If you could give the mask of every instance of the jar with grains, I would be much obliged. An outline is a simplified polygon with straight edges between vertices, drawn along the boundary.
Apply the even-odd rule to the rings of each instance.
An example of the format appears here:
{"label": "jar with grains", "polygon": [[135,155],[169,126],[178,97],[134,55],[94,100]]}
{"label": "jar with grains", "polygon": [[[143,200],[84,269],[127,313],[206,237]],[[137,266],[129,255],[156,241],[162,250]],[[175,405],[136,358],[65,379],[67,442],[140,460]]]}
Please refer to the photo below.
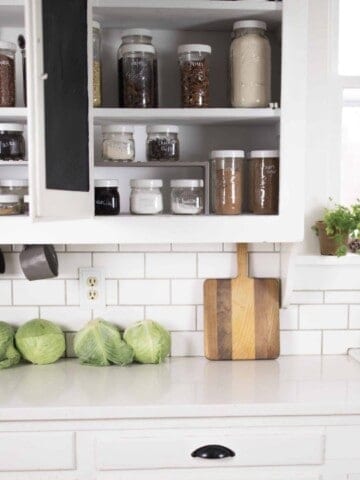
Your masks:
{"label": "jar with grains", "polygon": [[209,73],[209,65],[208,58],[211,53],[211,48],[209,45],[197,44],[185,44],[178,47],[179,64],[180,68],[181,84],[181,101],[182,107],[209,107],[209,88],[210,84]]}
{"label": "jar with grains", "polygon": [[[124,107],[123,79],[123,70],[122,47],[129,44],[143,44],[152,45],[152,33],[150,30],[141,28],[131,28],[123,31],[121,37],[121,44],[118,50],[118,82],[119,104],[120,107]],[[155,100],[155,107],[158,107],[158,68],[156,51],[155,50],[154,65],[154,78]]]}
{"label": "jar with grains", "polygon": [[30,207],[29,209],[30,202],[30,198],[29,195],[25,195],[23,199],[24,204],[23,205],[23,213],[27,215],[29,214]]}
{"label": "jar with grains", "polygon": [[153,125],[147,127],[147,144],[146,148],[148,161],[177,161],[179,158],[179,145],[178,134],[179,130],[177,126],[169,125]]}
{"label": "jar with grains", "polygon": [[103,140],[102,145],[102,159],[106,161],[123,162],[131,162],[135,160],[135,146],[133,134],[134,130],[133,126],[114,124],[112,125],[106,125],[102,127]]}
{"label": "jar with grains", "polygon": [[0,126],[0,161],[21,161],[25,160],[25,141],[23,136],[24,126],[21,124],[2,123]]}
{"label": "jar with grains", "polygon": [[241,20],[234,23],[234,31],[230,49],[231,89],[231,103],[233,107],[267,107],[271,101],[271,48],[269,40],[265,33],[267,27],[265,22],[254,20]]}
{"label": "jar with grains", "polygon": [[188,215],[197,215],[203,213],[203,189],[204,183],[202,179],[180,179],[176,180],[171,180],[170,184],[171,188],[171,210],[173,214]]}
{"label": "jar with grains", "polygon": [[101,26],[99,21],[93,21],[93,107],[100,107],[102,104],[102,94],[101,63]]}
{"label": "jar with grains", "polygon": [[20,199],[18,195],[10,194],[0,194],[0,216],[12,215],[16,215],[21,214],[21,204]]}
{"label": "jar with grains", "polygon": [[243,150],[217,150],[211,152],[212,200],[212,209],[215,214],[224,215],[234,215],[242,213],[243,209],[243,200],[245,161],[245,155]]}
{"label": "jar with grains", "polygon": [[95,180],[95,215],[118,215],[120,212],[120,198],[118,190],[118,180]]}
{"label": "jar with grains", "polygon": [[155,108],[155,50],[152,45],[140,44],[129,44],[121,47],[123,73],[123,83],[124,107],[129,108]]}
{"label": "jar with grains", "polygon": [[28,194],[28,179],[0,179],[0,194],[13,195],[17,195],[21,206],[21,214],[24,210],[24,196]]}
{"label": "jar with grains", "polygon": [[130,182],[131,189],[130,202],[130,209],[131,213],[136,214],[153,215],[162,213],[163,209],[163,198],[161,190],[163,183],[161,179],[132,179]]}
{"label": "jar with grains", "polygon": [[15,59],[16,45],[13,43],[5,41],[0,41],[0,107],[14,107],[15,105],[16,94],[15,83]]}
{"label": "jar with grains", "polygon": [[248,184],[249,188],[249,211],[255,214],[278,214],[279,194],[279,151],[275,150],[259,150],[250,152],[250,157],[248,161],[248,166],[249,180]]}

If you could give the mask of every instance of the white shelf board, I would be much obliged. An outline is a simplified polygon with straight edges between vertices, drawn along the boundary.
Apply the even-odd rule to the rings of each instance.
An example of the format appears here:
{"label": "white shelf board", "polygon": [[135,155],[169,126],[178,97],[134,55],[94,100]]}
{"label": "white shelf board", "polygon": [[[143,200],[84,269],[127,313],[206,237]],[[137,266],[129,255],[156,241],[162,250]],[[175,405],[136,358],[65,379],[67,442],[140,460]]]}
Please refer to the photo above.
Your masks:
{"label": "white shelf board", "polygon": [[340,257],[335,256],[315,255],[299,255],[296,260],[296,264],[299,266],[315,265],[326,266],[333,266],[337,267],[342,266],[360,266],[360,255],[356,254],[348,253],[347,255]]}
{"label": "white shelf board", "polygon": [[0,167],[15,166],[27,166],[28,164],[28,162],[26,161],[4,161],[0,160]]}
{"label": "white shelf board", "polygon": [[0,27],[23,27],[25,22],[24,19],[24,0],[0,0]]}
{"label": "white shelf board", "polygon": [[134,124],[150,124],[162,122],[166,123],[170,122],[182,125],[229,125],[250,124],[263,125],[277,123],[280,119],[280,109],[262,108],[205,108],[201,109],[181,108],[151,108],[147,109],[113,108],[93,108],[94,123],[99,125],[114,122],[126,122]]}
{"label": "white shelf board", "polygon": [[[1,108],[0,106],[0,122],[7,122],[26,123],[27,121],[27,108],[23,107],[7,107]],[[1,5],[0,7],[0,17],[1,15]]]}

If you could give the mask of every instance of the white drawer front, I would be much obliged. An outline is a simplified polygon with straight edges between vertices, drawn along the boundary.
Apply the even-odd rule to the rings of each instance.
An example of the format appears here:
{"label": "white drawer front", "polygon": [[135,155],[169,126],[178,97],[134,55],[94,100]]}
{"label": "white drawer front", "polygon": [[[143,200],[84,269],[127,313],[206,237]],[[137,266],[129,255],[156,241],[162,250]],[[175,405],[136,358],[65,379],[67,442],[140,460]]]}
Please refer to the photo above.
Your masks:
{"label": "white drawer front", "polygon": [[72,470],[76,468],[75,455],[75,433],[67,432],[42,433],[0,433],[0,471],[6,472],[15,471],[31,471]]}
{"label": "white drawer front", "polygon": [[[225,435],[223,430],[217,429],[197,433],[180,430],[164,431],[125,432],[103,433],[97,435],[96,446],[96,464],[98,470],[119,470],[173,468],[198,468],[221,467],[260,466],[318,465],[323,463],[324,437],[320,431],[307,432],[297,429],[274,430],[265,432],[254,429],[239,432],[233,431]],[[234,451],[235,456],[218,460],[211,459],[192,458],[191,453],[198,448],[209,444],[219,444],[227,447]]]}

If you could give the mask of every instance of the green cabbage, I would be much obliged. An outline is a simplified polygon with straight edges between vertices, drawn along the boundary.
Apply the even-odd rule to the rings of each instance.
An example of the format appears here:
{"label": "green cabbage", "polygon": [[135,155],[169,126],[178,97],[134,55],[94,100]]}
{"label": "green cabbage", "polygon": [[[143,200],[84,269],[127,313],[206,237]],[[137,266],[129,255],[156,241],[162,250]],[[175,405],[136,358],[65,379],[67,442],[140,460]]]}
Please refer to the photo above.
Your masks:
{"label": "green cabbage", "polygon": [[59,359],[65,352],[65,336],[61,329],[56,325],[49,321],[41,319],[34,319],[26,323],[19,328],[15,335],[16,345],[23,357],[30,362],[36,364],[48,364],[53,363]]}
{"label": "green cabbage", "polygon": [[14,346],[14,331],[11,326],[4,322],[0,322],[0,369],[8,368],[9,367],[18,364],[21,358],[19,353]]}
{"label": "green cabbage", "polygon": [[169,333],[166,329],[156,322],[150,320],[146,320],[137,323],[133,326],[126,329],[124,335],[124,340],[133,348],[136,361],[142,363],[161,363],[170,352],[171,344],[171,338]]}
{"label": "green cabbage", "polygon": [[96,319],[91,321],[81,330],[75,335],[74,344],[75,354],[80,360],[82,364],[98,366],[106,366],[111,364],[126,365],[132,363],[133,359],[133,349],[122,340],[120,332],[115,326],[101,319]]}

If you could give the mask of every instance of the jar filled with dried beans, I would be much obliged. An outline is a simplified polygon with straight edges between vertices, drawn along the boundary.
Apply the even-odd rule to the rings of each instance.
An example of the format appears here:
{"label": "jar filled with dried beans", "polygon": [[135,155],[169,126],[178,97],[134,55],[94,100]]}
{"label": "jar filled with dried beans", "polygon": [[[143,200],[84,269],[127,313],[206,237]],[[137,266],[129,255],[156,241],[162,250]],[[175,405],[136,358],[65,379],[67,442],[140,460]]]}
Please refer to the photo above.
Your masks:
{"label": "jar filled with dried beans", "polygon": [[209,75],[209,64],[208,60],[211,53],[211,48],[209,45],[197,44],[185,44],[178,47],[179,64],[180,68],[181,84],[181,101],[182,107],[196,108],[209,107],[209,88],[210,84]]}
{"label": "jar filled with dried beans", "polygon": [[275,150],[259,150],[255,151],[251,151],[248,163],[249,183],[249,211],[255,214],[278,214],[279,192],[279,151]]}
{"label": "jar filled with dried beans", "polygon": [[211,152],[212,198],[212,209],[215,214],[224,215],[234,215],[242,213],[243,209],[243,200],[245,161],[245,155],[243,150],[217,150]]}
{"label": "jar filled with dried beans", "polygon": [[102,91],[101,68],[101,24],[97,21],[93,21],[93,107],[100,107],[102,104]]}
{"label": "jar filled with dried beans", "polygon": [[177,126],[169,125],[153,125],[147,127],[147,141],[146,148],[148,161],[177,161],[179,158],[179,144],[178,135],[179,129]]}
{"label": "jar filled with dried beans", "polygon": [[15,107],[15,59],[16,45],[13,43],[5,41],[0,41],[0,107]]}

